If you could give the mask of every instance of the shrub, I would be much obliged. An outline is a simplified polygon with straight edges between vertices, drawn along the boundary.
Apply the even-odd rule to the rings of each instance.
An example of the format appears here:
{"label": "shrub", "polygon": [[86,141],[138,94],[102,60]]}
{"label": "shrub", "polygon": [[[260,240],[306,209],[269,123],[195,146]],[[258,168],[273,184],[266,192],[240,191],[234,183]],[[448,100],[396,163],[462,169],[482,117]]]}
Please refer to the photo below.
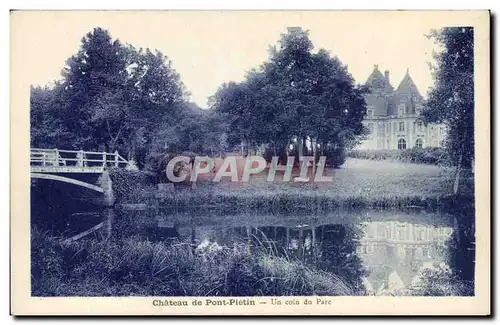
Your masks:
{"label": "shrub", "polygon": [[[156,183],[167,183],[171,182],[167,179],[166,172],[166,168],[170,160],[178,156],[185,156],[190,157],[191,161],[191,165],[193,163],[197,154],[193,152],[188,152],[187,151],[180,153],[153,153],[148,155],[146,159],[145,167],[145,171],[152,175],[156,176]],[[176,164],[176,168],[174,171],[174,175],[178,176],[181,169],[187,168],[187,166],[180,164]]]}
{"label": "shrub", "polygon": [[386,149],[368,150],[352,150],[347,153],[347,157],[355,158],[373,160],[381,161],[382,160],[388,160],[409,163],[416,163],[438,165],[449,165],[449,159],[446,152],[443,148],[431,147],[426,148],[414,148],[402,150],[390,150]]}
{"label": "shrub", "polygon": [[[324,151],[323,155],[326,156],[326,162],[329,167],[333,168],[337,168],[344,164],[346,157],[346,151],[343,146],[335,145],[336,146],[330,145]],[[279,163],[286,164],[288,157],[294,156],[295,158],[294,163],[295,167],[299,167],[300,165],[297,147],[295,145],[292,149],[282,150],[284,149],[278,150],[276,154],[279,156]],[[272,158],[275,154],[273,148],[269,145],[264,148],[263,158],[264,157],[267,163],[271,163]],[[316,154],[316,162],[318,162],[321,155],[318,151]],[[313,154],[309,149],[309,152],[303,152],[304,155],[312,156]]]}
{"label": "shrub", "polygon": [[420,272],[418,283],[415,283],[411,289],[411,295],[418,296],[474,296],[474,284],[471,282],[463,281],[457,278],[447,266],[443,265],[439,265],[438,267],[431,269],[425,269]]}
{"label": "shrub", "polygon": [[110,168],[109,174],[112,181],[112,185],[114,193],[118,201],[123,203],[128,201],[136,203],[144,201],[153,198],[152,192],[155,190],[156,177],[147,171],[131,171],[120,168]]}
{"label": "shrub", "polygon": [[326,153],[326,162],[328,166],[333,168],[337,168],[344,164],[345,161],[347,156],[346,157],[346,152],[344,148],[342,147],[338,147],[334,148],[329,148]]}

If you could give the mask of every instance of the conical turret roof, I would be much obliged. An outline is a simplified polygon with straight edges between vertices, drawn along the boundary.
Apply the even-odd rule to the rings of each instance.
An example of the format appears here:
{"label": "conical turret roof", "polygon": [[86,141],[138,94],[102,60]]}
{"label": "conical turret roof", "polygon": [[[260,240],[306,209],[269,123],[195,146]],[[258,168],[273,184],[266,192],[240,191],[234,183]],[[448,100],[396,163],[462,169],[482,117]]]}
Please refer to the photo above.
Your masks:
{"label": "conical turret roof", "polygon": [[391,86],[389,81],[381,72],[378,68],[378,65],[374,65],[374,68],[372,72],[368,78],[365,84],[365,85],[369,87],[374,91],[381,91],[383,92],[392,91],[392,86]]}
{"label": "conical turret roof", "polygon": [[396,90],[396,95],[400,94],[401,95],[406,95],[410,94],[415,97],[419,100],[423,99],[422,98],[413,80],[409,74],[409,70],[408,69],[403,79],[399,85]]}
{"label": "conical turret roof", "polygon": [[423,98],[418,90],[418,89],[410,75],[408,69],[406,74],[394,93],[393,100],[393,105],[391,105],[393,109],[393,114],[397,114],[397,107],[403,103],[406,107],[406,113],[411,114],[415,114],[416,110],[416,106],[417,102],[421,102]]}

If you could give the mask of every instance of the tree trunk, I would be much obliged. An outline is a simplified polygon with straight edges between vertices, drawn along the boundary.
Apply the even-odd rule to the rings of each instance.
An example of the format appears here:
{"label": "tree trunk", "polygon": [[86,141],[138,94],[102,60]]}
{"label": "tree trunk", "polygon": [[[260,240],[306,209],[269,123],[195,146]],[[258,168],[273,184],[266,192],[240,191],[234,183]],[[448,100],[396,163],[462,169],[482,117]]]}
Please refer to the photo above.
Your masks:
{"label": "tree trunk", "polygon": [[453,190],[455,195],[457,195],[460,181],[460,176],[462,167],[465,145],[465,140],[462,140],[461,149],[458,164],[456,171],[455,177]]}
{"label": "tree trunk", "polygon": [[459,162],[456,170],[454,184],[453,190],[455,195],[457,195],[458,191],[459,184],[460,180],[461,166],[463,157],[463,153],[461,153],[459,158]]}
{"label": "tree trunk", "polygon": [[312,169],[311,176],[311,180],[314,180],[316,171],[316,154],[317,150],[316,145],[316,140],[311,138],[311,142],[313,158]]}
{"label": "tree trunk", "polygon": [[303,151],[303,155],[305,152],[305,156],[306,155],[310,154],[308,153],[307,142],[307,136],[304,136],[302,141]]}
{"label": "tree trunk", "polygon": [[297,138],[297,146],[299,160],[303,155],[303,138],[300,134]]}
{"label": "tree trunk", "polygon": [[136,150],[136,141],[134,137],[131,141],[131,144],[128,156],[128,160],[134,160],[135,162]]}

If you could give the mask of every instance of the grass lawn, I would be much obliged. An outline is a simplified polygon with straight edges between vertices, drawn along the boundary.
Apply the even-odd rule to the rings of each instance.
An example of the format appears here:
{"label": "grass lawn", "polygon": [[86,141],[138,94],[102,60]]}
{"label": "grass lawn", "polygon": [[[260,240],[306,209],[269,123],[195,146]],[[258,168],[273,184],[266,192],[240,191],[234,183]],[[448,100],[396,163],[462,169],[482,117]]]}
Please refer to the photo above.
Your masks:
{"label": "grass lawn", "polygon": [[[224,178],[218,183],[209,181],[197,182],[196,189],[191,190],[190,185],[179,185],[178,189],[189,189],[177,191],[163,199],[165,203],[185,205],[204,205],[223,206],[232,205],[257,206],[281,205],[289,203],[298,206],[302,205],[311,206],[347,205],[376,206],[401,206],[429,204],[438,204],[441,199],[453,196],[453,181],[454,173],[453,169],[429,165],[367,160],[349,158],[340,169],[328,169],[325,174],[333,178],[332,182],[317,183],[313,182],[282,182],[283,172],[277,172],[275,181],[267,182],[267,170],[257,175],[252,175],[249,182],[230,182],[228,178]],[[468,197],[473,197],[473,176],[466,176],[462,178],[459,194]],[[299,175],[299,170],[294,170],[292,174],[292,180]]]}

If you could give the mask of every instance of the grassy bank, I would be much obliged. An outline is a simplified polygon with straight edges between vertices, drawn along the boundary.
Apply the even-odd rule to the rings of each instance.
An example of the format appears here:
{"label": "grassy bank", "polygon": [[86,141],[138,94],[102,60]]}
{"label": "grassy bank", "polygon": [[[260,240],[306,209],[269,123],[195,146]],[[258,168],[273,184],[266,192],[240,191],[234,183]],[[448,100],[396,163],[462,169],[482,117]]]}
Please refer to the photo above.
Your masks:
{"label": "grassy bank", "polygon": [[[434,207],[446,205],[455,196],[453,192],[454,169],[430,165],[369,160],[349,158],[340,169],[328,169],[326,174],[333,179],[329,182],[282,182],[282,173],[278,172],[274,182],[267,182],[267,170],[257,175],[252,175],[249,182],[231,182],[226,178],[222,178],[221,182],[206,180],[196,183],[196,188],[192,189],[190,184],[175,184],[176,190],[166,194],[158,201],[162,206],[186,208],[211,206],[220,209],[262,209],[270,211],[285,211],[304,208],[310,211],[315,211],[340,207],[353,208],[397,208],[411,206]],[[144,203],[150,205],[156,204],[158,191],[157,187],[149,177],[138,172],[115,171],[112,175],[114,189],[119,203]],[[463,171],[458,197],[473,200],[474,186],[474,177],[467,171]],[[292,180],[299,176],[300,170],[294,170]]]}
{"label": "grassy bank", "polygon": [[227,181],[218,183],[209,182],[197,183],[197,188],[192,190],[187,185],[184,191],[180,190],[161,199],[160,204],[175,207],[191,207],[210,206],[223,209],[233,208],[237,209],[248,208],[262,209],[274,211],[304,208],[311,211],[329,210],[336,207],[359,208],[397,208],[411,206],[436,207],[446,207],[465,200],[469,201],[473,200],[474,186],[473,175],[463,174],[458,196],[454,195],[453,190],[454,173],[452,169],[428,165],[393,163],[385,161],[373,161],[350,158],[342,168],[328,170],[328,176],[332,176],[332,181],[323,183],[308,183],[282,182],[278,177],[276,182],[266,182],[267,173],[254,176],[248,183],[232,183]]}
{"label": "grassy bank", "polygon": [[332,274],[308,267],[301,262],[277,256],[270,250],[264,248],[252,253],[243,245],[232,248],[218,247],[210,247],[202,251],[195,251],[189,245],[180,243],[174,244],[156,243],[129,238],[122,241],[103,241],[85,240],[65,244],[55,238],[47,237],[37,231],[33,231],[31,238],[32,278],[32,296],[239,296],[275,296],[324,295],[332,296],[356,294],[339,278]]}

